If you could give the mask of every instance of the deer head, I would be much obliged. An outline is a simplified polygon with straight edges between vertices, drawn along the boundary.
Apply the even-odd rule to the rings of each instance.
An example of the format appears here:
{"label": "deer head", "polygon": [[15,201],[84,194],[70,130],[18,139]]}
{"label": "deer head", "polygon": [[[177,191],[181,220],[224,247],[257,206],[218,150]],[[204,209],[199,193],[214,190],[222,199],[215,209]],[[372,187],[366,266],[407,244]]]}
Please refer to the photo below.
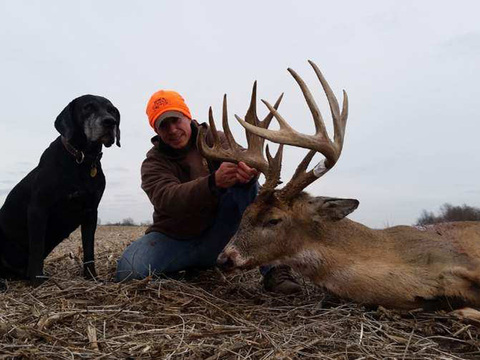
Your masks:
{"label": "deer head", "polygon": [[[312,197],[302,190],[329,171],[337,163],[342,150],[348,111],[348,99],[345,90],[343,104],[341,112],[335,95],[317,66],[309,60],[326,94],[332,115],[334,128],[333,142],[329,137],[320,111],[308,87],[298,74],[292,68],[288,70],[300,87],[312,115],[316,131],[314,135],[305,135],[294,130],[277,111],[283,94],[273,106],[262,100],[271,113],[261,122],[256,115],[256,83],[254,84],[250,106],[244,120],[236,115],[235,117],[245,129],[249,148],[244,150],[235,142],[228,125],[226,96],[223,103],[223,127],[230,147],[226,150],[220,146],[211,108],[209,114],[209,121],[215,140],[213,147],[206,145],[204,131],[199,134],[198,147],[204,156],[219,161],[244,162],[262,172],[266,179],[254,203],[249,206],[244,213],[238,230],[218,258],[218,264],[227,267],[236,267],[247,268],[265,264],[275,263],[300,251],[308,240],[321,236],[322,229],[330,223],[340,220],[358,207],[358,201],[353,199],[341,199],[321,197]],[[281,189],[275,189],[280,183],[281,164],[284,145],[290,145],[310,150],[298,166],[291,180]],[[267,146],[266,151],[267,159],[263,155],[264,139],[280,144],[276,155],[272,157]],[[323,154],[324,158],[313,169],[306,171],[316,152]],[[274,116],[280,126],[280,130],[271,130],[267,128]]]}

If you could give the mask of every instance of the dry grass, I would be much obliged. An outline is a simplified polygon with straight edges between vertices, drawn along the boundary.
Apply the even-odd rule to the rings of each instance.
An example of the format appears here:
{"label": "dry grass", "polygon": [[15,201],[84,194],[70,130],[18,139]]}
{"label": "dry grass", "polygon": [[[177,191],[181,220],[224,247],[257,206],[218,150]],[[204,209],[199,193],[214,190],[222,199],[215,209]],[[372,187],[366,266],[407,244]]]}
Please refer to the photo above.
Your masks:
{"label": "dry grass", "polygon": [[473,325],[461,322],[446,314],[428,314],[420,312],[401,313],[368,309],[330,297],[317,288],[306,283],[303,295],[290,297],[273,296],[264,292],[259,284],[261,277],[257,271],[225,275],[215,270],[195,274],[184,274],[184,279],[152,280],[135,281],[125,284],[113,283],[117,259],[126,245],[141,235],[145,229],[140,227],[114,227],[102,226],[97,232],[97,269],[101,282],[84,281],[81,276],[81,252],[78,232],[62,243],[47,260],[46,269],[53,277],[41,287],[33,289],[20,282],[10,282],[8,291],[0,295],[0,359],[266,359],[472,359],[480,357],[479,329]]}

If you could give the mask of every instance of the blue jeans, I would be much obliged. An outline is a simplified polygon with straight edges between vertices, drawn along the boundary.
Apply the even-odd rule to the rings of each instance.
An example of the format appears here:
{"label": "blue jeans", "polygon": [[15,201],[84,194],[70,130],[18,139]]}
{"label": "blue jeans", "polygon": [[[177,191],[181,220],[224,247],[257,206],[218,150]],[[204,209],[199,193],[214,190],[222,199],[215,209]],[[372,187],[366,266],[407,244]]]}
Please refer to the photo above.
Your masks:
{"label": "blue jeans", "polygon": [[[185,240],[175,239],[159,232],[150,232],[128,246],[118,261],[117,268],[116,281],[123,281],[133,279],[141,279],[154,274],[158,275],[172,273],[191,268],[207,268],[215,266],[217,257],[235,233],[239,225],[243,213],[248,206],[255,199],[258,189],[258,183],[250,186],[228,188],[221,196],[215,221],[210,227],[197,237]],[[265,267],[261,273],[265,273],[270,267]]]}

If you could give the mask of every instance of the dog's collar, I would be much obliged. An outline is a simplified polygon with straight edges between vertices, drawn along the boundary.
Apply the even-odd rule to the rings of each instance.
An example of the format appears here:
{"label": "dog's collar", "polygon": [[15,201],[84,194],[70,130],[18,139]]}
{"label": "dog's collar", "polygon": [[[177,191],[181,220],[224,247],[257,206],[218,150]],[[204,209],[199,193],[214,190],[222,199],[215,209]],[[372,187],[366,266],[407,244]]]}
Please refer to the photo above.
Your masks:
{"label": "dog's collar", "polygon": [[70,144],[67,140],[67,139],[62,136],[61,135],[61,139],[62,143],[67,151],[72,155],[74,156],[76,162],[79,164],[83,163],[85,156],[83,152],[79,150],[78,150]]}
{"label": "dog's collar", "polygon": [[[67,151],[75,158],[75,160],[78,164],[82,164],[84,161],[86,157],[83,151],[77,149],[68,142],[67,139],[62,136],[61,135],[61,139],[62,143]],[[97,166],[98,166],[103,154],[104,153],[100,151],[95,157],[92,162],[90,171],[90,175],[91,177],[95,177],[97,173]]]}

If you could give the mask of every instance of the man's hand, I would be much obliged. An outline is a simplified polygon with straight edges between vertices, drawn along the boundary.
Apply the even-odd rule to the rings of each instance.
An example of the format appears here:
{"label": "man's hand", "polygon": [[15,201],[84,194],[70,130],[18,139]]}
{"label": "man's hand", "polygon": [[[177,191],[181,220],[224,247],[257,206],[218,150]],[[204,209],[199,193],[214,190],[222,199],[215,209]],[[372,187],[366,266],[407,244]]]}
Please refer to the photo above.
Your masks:
{"label": "man's hand", "polygon": [[246,164],[243,162],[239,162],[237,166],[237,178],[239,182],[243,184],[247,183],[252,180],[252,178],[258,175],[258,171],[255,169],[250,167]]}
{"label": "man's hand", "polygon": [[244,184],[249,182],[254,177],[258,175],[258,171],[255,169],[250,167],[243,162],[239,162],[238,164],[235,164],[227,162],[223,162],[220,166],[215,173],[215,183],[217,187],[224,188],[228,188],[238,183]]}
{"label": "man's hand", "polygon": [[215,173],[215,183],[217,187],[224,188],[229,188],[237,183],[237,165],[233,163],[223,162],[220,166]]}

